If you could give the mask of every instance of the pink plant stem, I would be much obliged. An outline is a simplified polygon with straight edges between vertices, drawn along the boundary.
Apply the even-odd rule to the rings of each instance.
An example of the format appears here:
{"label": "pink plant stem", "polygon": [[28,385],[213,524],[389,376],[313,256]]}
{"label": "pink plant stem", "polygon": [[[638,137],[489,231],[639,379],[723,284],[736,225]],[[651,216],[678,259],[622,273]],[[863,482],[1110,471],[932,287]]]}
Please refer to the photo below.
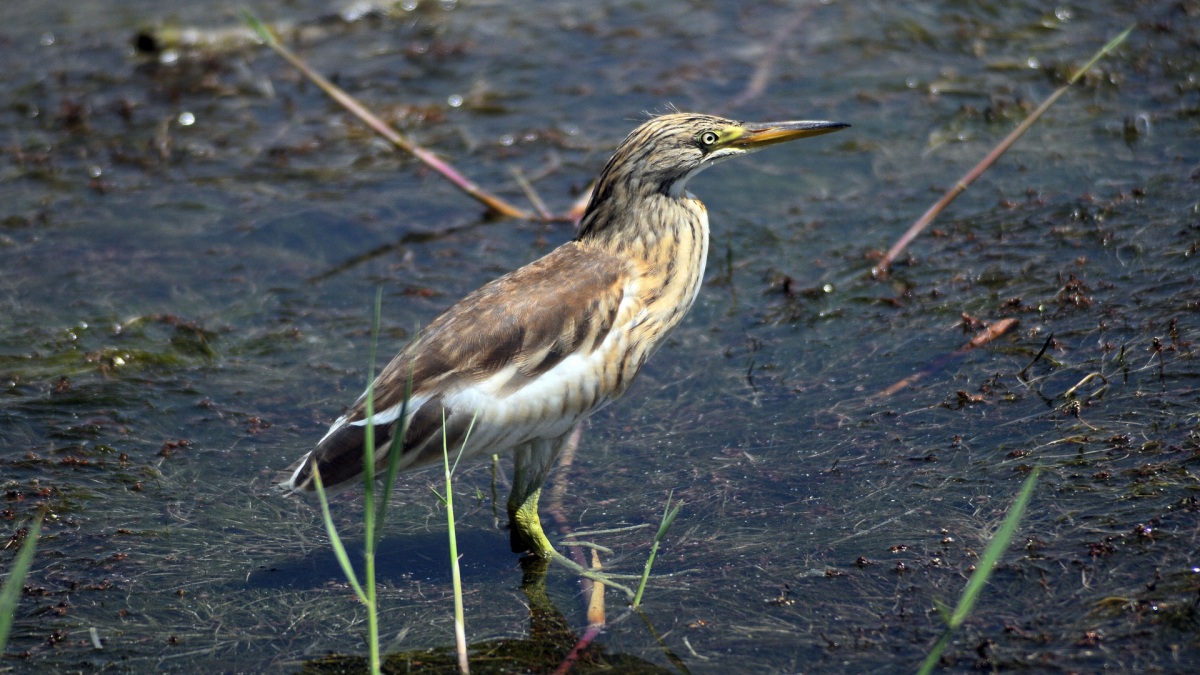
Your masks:
{"label": "pink plant stem", "polygon": [[995,162],[1018,139],[1086,72],[1101,58],[1122,42],[1132,30],[1132,25],[1096,53],[1086,64],[1077,70],[1067,83],[1055,91],[996,146],[988,155],[966,174],[913,224],[888,251],[872,270],[872,276],[879,278],[886,275],[894,261],[907,246],[915,238],[960,194]]}
{"label": "pink plant stem", "polygon": [[[593,581],[589,595],[587,612],[589,624],[584,633],[564,659],[555,670],[555,675],[565,675],[578,661],[582,654],[603,631],[606,625],[604,598],[604,584],[598,581]],[[598,554],[594,549],[592,555],[592,570],[600,572],[601,566]]]}
{"label": "pink plant stem", "polygon": [[359,103],[355,99],[314,70],[272,36],[265,40],[269,46],[337,102],[361,120],[365,124],[397,147],[407,152],[440,174],[465,193],[485,205],[495,214],[515,218],[532,219],[531,214],[508,203],[482,189],[432,152],[414,143],[394,130]]}

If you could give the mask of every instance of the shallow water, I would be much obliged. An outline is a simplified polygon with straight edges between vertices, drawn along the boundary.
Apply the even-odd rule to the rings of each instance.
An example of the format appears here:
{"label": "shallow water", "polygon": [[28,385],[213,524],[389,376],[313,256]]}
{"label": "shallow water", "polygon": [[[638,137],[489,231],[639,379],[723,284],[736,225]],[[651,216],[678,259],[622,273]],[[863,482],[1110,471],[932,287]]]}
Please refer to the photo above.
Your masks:
{"label": "shallow water", "polygon": [[[694,672],[912,672],[941,632],[936,602],[953,603],[1031,466],[1045,468],[1019,536],[945,656],[949,667],[1186,672],[1200,656],[1197,460],[1200,455],[1197,252],[1200,247],[1200,4],[1115,2],[1050,11],[1033,2],[787,4],[675,3],[432,3],[347,25],[320,21],[328,6],[294,1],[264,18],[308,26],[301,56],[478,182],[523,205],[513,168],[528,176],[553,210],[564,211],[646,110],[689,109],[752,119],[818,118],[850,122],[850,131],[778,148],[708,171],[690,185],[706,202],[714,228],[706,286],[690,316],[624,399],[593,417],[572,464],[554,476],[567,526],[577,531],[657,523],[669,492],[686,503],[657,559],[645,617],[611,625],[591,655],[601,665]],[[337,570],[313,504],[271,494],[269,477],[307,450],[364,384],[374,290],[383,287],[383,353],[399,348],[413,328],[482,283],[569,240],[570,226],[483,219],[479,206],[366,133],[270,51],[250,48],[153,57],[133,53],[132,36],[156,22],[213,28],[237,27],[236,5],[53,1],[7,8],[0,34],[0,260],[0,482],[6,539],[44,507],[49,517],[1,669],[231,671],[315,668],[324,653],[363,655],[364,617]],[[576,582],[561,568],[549,572],[543,605],[494,517],[491,466],[479,462],[461,469],[456,490],[469,634],[478,671],[502,667],[498,652],[514,648],[529,667],[552,669],[587,623]],[[443,513],[422,472],[403,478],[383,543],[382,611],[391,654],[454,644]],[[870,278],[872,260],[1081,62],[1131,22],[1138,28],[912,246],[888,280]],[[610,570],[640,572],[654,527],[597,537],[616,552]],[[956,354],[977,330],[962,314],[987,322],[1011,316],[1021,325],[983,348]],[[351,492],[335,502],[337,522],[353,534],[359,499]]]}

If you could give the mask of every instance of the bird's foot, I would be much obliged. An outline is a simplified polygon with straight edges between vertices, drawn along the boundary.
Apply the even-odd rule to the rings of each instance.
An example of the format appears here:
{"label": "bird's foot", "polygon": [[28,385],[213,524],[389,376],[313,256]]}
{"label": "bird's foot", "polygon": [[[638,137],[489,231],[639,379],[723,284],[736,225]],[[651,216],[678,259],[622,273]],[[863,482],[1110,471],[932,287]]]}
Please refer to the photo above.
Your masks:
{"label": "bird's foot", "polygon": [[[536,516],[532,521],[523,521],[518,512],[513,515],[510,533],[513,552],[525,552],[530,556],[562,565],[574,573],[625,593],[630,599],[634,597],[634,591],[618,580],[639,579],[637,575],[603,573],[583,566],[558,552],[546,537]],[[580,544],[566,541],[566,546],[575,546]],[[605,553],[612,552],[604,548]]]}
{"label": "bird's foot", "polygon": [[510,542],[513,553],[528,552],[533,555],[548,560],[559,555],[544,533],[536,509],[536,501],[531,508],[519,508],[510,510]]}
{"label": "bird's foot", "polygon": [[584,567],[567,557],[554,550],[550,559],[554,562],[566,567],[575,574],[620,591],[632,600],[635,595],[633,589],[617,580],[632,580],[641,579],[638,575],[606,573]]}

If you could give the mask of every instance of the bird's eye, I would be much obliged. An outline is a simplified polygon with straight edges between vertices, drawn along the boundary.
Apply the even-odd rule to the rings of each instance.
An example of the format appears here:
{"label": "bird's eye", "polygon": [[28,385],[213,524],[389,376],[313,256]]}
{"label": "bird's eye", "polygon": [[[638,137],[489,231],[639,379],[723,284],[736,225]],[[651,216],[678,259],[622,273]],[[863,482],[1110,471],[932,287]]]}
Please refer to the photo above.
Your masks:
{"label": "bird's eye", "polygon": [[707,147],[715,145],[718,142],[719,138],[718,134],[712,131],[707,131],[700,134],[698,137],[700,144]]}

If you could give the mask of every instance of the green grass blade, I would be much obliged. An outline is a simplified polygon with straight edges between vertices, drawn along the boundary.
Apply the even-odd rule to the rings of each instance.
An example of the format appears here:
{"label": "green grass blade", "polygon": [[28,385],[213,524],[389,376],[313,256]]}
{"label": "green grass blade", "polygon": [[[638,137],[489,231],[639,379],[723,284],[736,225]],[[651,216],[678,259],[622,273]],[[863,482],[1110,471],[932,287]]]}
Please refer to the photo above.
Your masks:
{"label": "green grass blade", "polygon": [[635,608],[639,607],[659,546],[683,505],[682,501],[676,503],[674,509],[670,508],[673,493],[669,493],[662,520],[653,542],[652,547],[642,574],[639,585],[635,594],[632,605]]}
{"label": "green grass blade", "polygon": [[365,602],[368,612],[368,642],[370,669],[374,675],[381,673],[381,661],[379,633],[375,558],[380,532],[377,517],[386,514],[386,503],[376,503],[376,491],[374,412],[376,356],[381,319],[382,291],[381,286],[376,292],[373,308],[367,389],[365,395],[366,413],[363,453],[364,501],[363,509],[364,527],[364,542]]}
{"label": "green grass blade", "polygon": [[[665,536],[667,532],[673,523],[683,505],[683,502],[677,502],[675,508],[668,512],[664,512],[664,517],[656,534],[655,541],[661,541]],[[670,504],[671,495],[669,495],[667,504],[668,508]]]}
{"label": "green grass blade", "polygon": [[1034,468],[1024,483],[1017,497],[1001,526],[988,545],[974,572],[971,576],[954,610],[947,619],[947,627],[926,658],[919,671],[919,675],[928,675],[936,665],[949,641],[951,635],[965,620],[973,608],[999,559],[1008,548],[1034,491],[1040,469]]}
{"label": "green grass blade", "polygon": [[948,644],[953,633],[951,629],[946,629],[940,636],[919,670],[917,675],[930,675]]}
{"label": "green grass blade", "polygon": [[365,413],[367,422],[364,426],[363,466],[365,543],[367,556],[372,555],[375,549],[375,537],[376,533],[375,522],[376,509],[375,502],[375,474],[374,393],[376,354],[381,312],[382,287],[377,289],[374,303],[369,353],[368,382],[365,394]]}
{"label": "green grass blade", "polygon": [[1068,84],[1074,84],[1102,58],[1112,51],[1123,42],[1134,29],[1137,24],[1132,24],[1121,33],[1108,42],[1104,47],[1092,56],[1092,58],[1075,72],[1073,76],[1069,79]]}
{"label": "green grass blade", "polygon": [[465,450],[477,417],[473,417],[465,434],[453,467],[449,462],[448,440],[445,432],[446,424],[444,408],[442,412],[444,473],[446,488],[445,498],[441,498],[447,509],[448,531],[454,600],[456,646],[460,673],[470,673],[465,632],[465,617],[458,552],[457,547],[455,521],[453,506],[452,475]]}
{"label": "green grass blade", "polygon": [[243,20],[259,37],[263,42],[269,46],[276,44],[276,40],[274,35],[270,30],[254,13],[247,9],[242,9],[241,13]]}
{"label": "green grass blade", "polygon": [[313,463],[314,482],[321,507],[322,517],[336,559],[359,600],[368,608],[368,644],[371,673],[381,673],[381,666],[375,562],[375,553],[381,537],[387,506],[399,467],[398,458],[402,450],[402,440],[408,401],[408,391],[405,396],[390,447],[390,455],[381,501],[376,505],[376,490],[374,413],[376,351],[381,320],[382,289],[378,289],[375,298],[372,325],[367,387],[365,397],[365,413],[367,422],[364,427],[363,464],[364,496],[363,512],[364,526],[364,581],[360,583],[331,516],[328,499],[318,467]]}
{"label": "green grass blade", "polygon": [[19,552],[14,561],[9,577],[0,590],[0,653],[3,653],[13,623],[15,619],[15,613],[19,602],[25,579],[31,567],[42,524],[42,517],[39,516],[30,527]]}
{"label": "green grass blade", "polygon": [[368,598],[358,580],[347,553],[338,533],[330,512],[328,500],[318,468],[314,463],[313,470],[313,475],[317,493],[321,508],[323,520],[337,560],[344,574],[354,590],[356,595],[361,602],[368,603]]}
{"label": "green grass blade", "polygon": [[969,614],[996,564],[1007,549],[1021,520],[1034,490],[1039,471],[1036,467],[1030,473],[1003,523],[989,544],[975,571],[972,575],[965,590],[950,619],[949,625],[950,629],[957,629]]}
{"label": "green grass blade", "polygon": [[407,429],[408,408],[412,390],[412,377],[410,372],[400,413],[395,424],[395,431],[389,445],[388,456],[388,462],[384,478],[383,488],[376,525],[376,536],[377,542],[382,536],[382,530],[391,496],[393,492],[399,471],[399,463],[403,449],[403,439]]}

